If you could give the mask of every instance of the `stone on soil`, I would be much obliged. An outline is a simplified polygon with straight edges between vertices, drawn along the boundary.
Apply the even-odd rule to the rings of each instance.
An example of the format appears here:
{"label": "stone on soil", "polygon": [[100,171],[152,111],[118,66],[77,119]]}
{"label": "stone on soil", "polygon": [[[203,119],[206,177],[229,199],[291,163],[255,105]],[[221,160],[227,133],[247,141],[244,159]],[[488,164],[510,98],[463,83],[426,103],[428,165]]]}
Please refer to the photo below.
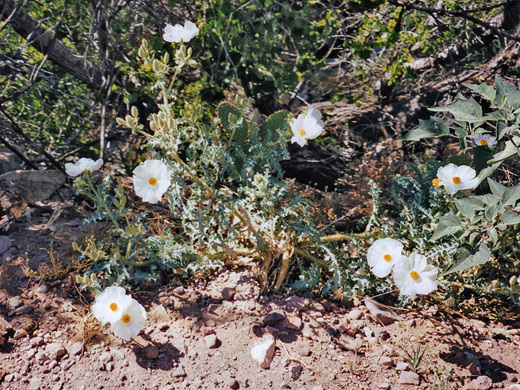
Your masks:
{"label": "stone on soil", "polygon": [[389,325],[397,321],[403,321],[403,318],[396,314],[394,311],[370,298],[365,298],[364,303],[367,308],[374,317],[384,325]]}
{"label": "stone on soil", "polygon": [[479,376],[471,382],[471,389],[474,390],[486,390],[490,389],[493,385],[493,382],[491,378],[487,376]]}
{"label": "stone on soil", "polygon": [[287,317],[283,311],[284,310],[274,310],[269,313],[264,317],[263,322],[266,325],[273,326],[282,321]]}
{"label": "stone on soil", "polygon": [[413,372],[409,371],[402,371],[400,375],[398,383],[401,384],[418,386],[420,383],[420,379],[419,375]]}
{"label": "stone on soil", "polygon": [[273,336],[269,334],[265,334],[263,338],[261,343],[257,345],[251,349],[251,355],[253,359],[259,362],[261,367],[266,369],[270,368],[270,365],[274,357],[275,349],[275,340]]}

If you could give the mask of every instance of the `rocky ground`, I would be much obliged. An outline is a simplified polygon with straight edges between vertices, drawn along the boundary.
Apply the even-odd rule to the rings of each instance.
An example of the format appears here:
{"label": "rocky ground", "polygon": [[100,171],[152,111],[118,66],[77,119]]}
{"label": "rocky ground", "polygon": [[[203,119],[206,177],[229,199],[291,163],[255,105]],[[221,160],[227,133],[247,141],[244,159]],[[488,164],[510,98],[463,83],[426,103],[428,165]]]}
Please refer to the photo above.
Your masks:
{"label": "rocky ground", "polygon": [[[263,294],[251,268],[228,270],[207,281],[199,280],[187,286],[165,285],[161,289],[133,295],[146,308],[148,315],[147,325],[133,342],[124,342],[112,335],[93,318],[89,309],[94,296],[79,290],[70,271],[76,257],[70,246],[71,241],[81,241],[94,227],[83,223],[84,211],[81,205],[72,203],[73,190],[62,182],[39,172],[40,184],[17,184],[26,190],[29,200],[8,195],[0,189],[0,345],[0,389],[25,389],[294,389],[298,390],[371,389],[520,389],[520,362],[518,355],[520,340],[520,322],[517,317],[496,317],[490,309],[474,310],[475,315],[466,315],[428,298],[419,305],[399,309],[386,307],[371,299],[359,298],[346,306],[310,294],[301,296]],[[45,198],[36,191],[53,185],[55,195]],[[0,176],[0,183],[14,184],[15,176]]]}

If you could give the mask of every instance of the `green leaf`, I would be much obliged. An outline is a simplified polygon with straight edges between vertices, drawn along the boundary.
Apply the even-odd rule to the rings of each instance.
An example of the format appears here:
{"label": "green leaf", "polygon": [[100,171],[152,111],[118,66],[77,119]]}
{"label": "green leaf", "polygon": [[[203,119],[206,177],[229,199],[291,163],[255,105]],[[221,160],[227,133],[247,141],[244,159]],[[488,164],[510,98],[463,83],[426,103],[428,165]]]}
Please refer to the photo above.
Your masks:
{"label": "green leaf", "polygon": [[498,197],[502,199],[503,195],[508,188],[505,186],[497,182],[490,178],[487,179],[490,188],[493,194]]}
{"label": "green leaf", "polygon": [[428,120],[423,120],[419,119],[419,125],[414,128],[406,135],[401,139],[408,141],[418,141],[425,138],[429,138],[438,137],[446,135],[449,135],[449,128],[447,124],[443,119],[434,117]]}
{"label": "green leaf", "polygon": [[488,235],[491,239],[493,242],[493,244],[496,244],[498,240],[498,234],[496,229],[494,228],[492,228],[488,230]]}
{"label": "green leaf", "polygon": [[507,188],[503,194],[502,199],[503,207],[511,205],[514,206],[520,197],[520,186],[516,186],[508,188]]}
{"label": "green leaf", "polygon": [[493,173],[501,164],[502,163],[498,162],[492,165],[485,168],[480,171],[477,176],[479,180],[479,184],[485,179]]}
{"label": "green leaf", "polygon": [[498,227],[500,230],[504,230],[507,226],[510,226],[520,224],[520,215],[510,210],[507,210],[501,217],[499,222]]}
{"label": "green leaf", "polygon": [[459,217],[451,213],[450,213],[441,217],[438,224],[437,228],[433,235],[430,239],[430,241],[435,241],[447,235],[456,233],[462,229],[461,226],[462,221]]}
{"label": "green leaf", "polygon": [[515,87],[509,83],[502,79],[497,75],[495,77],[495,82],[497,91],[496,96],[494,100],[496,105],[499,106],[505,105],[510,107],[514,109],[520,107],[520,91]]}
{"label": "green leaf", "polygon": [[454,201],[457,208],[462,215],[470,219],[474,217],[476,211],[484,209],[484,203],[479,198],[475,197],[469,197],[465,198],[455,199]]}
{"label": "green leaf", "polygon": [[482,243],[479,248],[478,252],[472,255],[470,252],[463,248],[459,249],[456,256],[457,260],[456,264],[451,268],[445,272],[444,271],[444,276],[452,273],[461,271],[472,267],[476,265],[480,265],[485,263],[488,261],[491,254],[485,243]]}
{"label": "green leaf", "polygon": [[485,99],[491,101],[495,99],[496,94],[496,90],[491,86],[484,84],[476,85],[478,84],[464,84],[466,87],[472,90],[477,93]]}
{"label": "green leaf", "polygon": [[489,167],[488,162],[490,160],[494,157],[493,152],[486,146],[478,146],[473,148],[474,156],[474,166],[477,173]]}
{"label": "green leaf", "polygon": [[279,139],[286,131],[288,126],[287,121],[288,116],[290,112],[284,111],[278,111],[269,116],[263,125],[260,132],[262,140],[265,140],[270,134],[270,140],[275,141]]}
{"label": "green leaf", "polygon": [[510,133],[520,128],[517,124],[515,124],[513,125],[501,128],[499,132],[499,136],[498,139],[502,139],[504,136],[505,135]]}
{"label": "green leaf", "polygon": [[449,158],[449,162],[460,166],[461,165],[465,165],[470,166],[472,165],[472,161],[471,158],[465,155],[455,155],[450,157]]}
{"label": "green leaf", "polygon": [[466,99],[460,95],[457,100],[453,103],[444,106],[429,108],[430,111],[437,112],[448,112],[452,114],[456,120],[473,123],[482,120],[482,107],[472,98]]}
{"label": "green leaf", "polygon": [[500,162],[512,156],[517,154],[518,150],[516,146],[510,141],[506,141],[505,146],[505,148],[501,151],[495,154],[493,159],[489,160],[487,164],[492,164],[498,162]]}

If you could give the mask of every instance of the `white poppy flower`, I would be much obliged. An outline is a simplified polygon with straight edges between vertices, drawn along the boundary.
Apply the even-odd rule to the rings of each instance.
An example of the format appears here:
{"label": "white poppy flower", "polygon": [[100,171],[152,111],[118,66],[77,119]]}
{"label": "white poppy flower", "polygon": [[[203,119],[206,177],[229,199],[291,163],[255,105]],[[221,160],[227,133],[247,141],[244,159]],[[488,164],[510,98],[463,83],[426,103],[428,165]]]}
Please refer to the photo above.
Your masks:
{"label": "white poppy flower", "polygon": [[313,139],[319,136],[324,131],[324,123],[321,119],[321,115],[320,111],[312,107],[308,107],[306,113],[299,115],[296,119],[292,119],[289,123],[294,136],[290,139],[292,143],[298,143],[302,148],[306,144],[308,139]]}
{"label": "white poppy flower", "polygon": [[199,34],[199,30],[195,24],[189,21],[186,21],[183,28],[183,26],[177,23],[174,27],[168,23],[164,29],[163,39],[168,42],[173,42],[178,43],[182,41],[186,43]]}
{"label": "white poppy flower", "polygon": [[116,322],[120,320],[123,312],[132,302],[132,298],[126,295],[125,288],[114,286],[105,289],[101,294],[97,296],[95,301],[92,307],[92,311],[96,319],[97,319],[103,324]]}
{"label": "white poppy flower", "polygon": [[437,174],[438,178],[433,180],[433,185],[438,187],[443,186],[448,194],[452,195],[460,190],[473,189],[479,184],[479,180],[476,176],[476,172],[473,168],[464,165],[458,166],[452,163],[438,169]]}
{"label": "white poppy flower", "polygon": [[145,308],[136,301],[137,300],[131,298],[131,303],[124,308],[126,309],[122,312],[119,320],[115,322],[111,323],[111,330],[115,336],[119,337],[125,340],[129,340],[133,337],[137,336],[142,328],[143,328],[147,318]]}
{"label": "white poppy flower", "polygon": [[159,160],[147,160],[136,168],[133,170],[133,183],[136,194],[141,197],[143,201],[155,204],[160,200],[171,184],[171,174],[166,165],[166,164]]}
{"label": "white poppy flower", "polygon": [[496,146],[497,142],[496,137],[493,136],[489,134],[481,134],[477,135],[471,136],[469,138],[471,143],[475,146],[486,146],[486,144],[489,148],[493,148]]}
{"label": "white poppy flower", "polygon": [[435,283],[438,273],[438,268],[428,264],[425,256],[413,253],[410,257],[404,257],[401,261],[397,263],[394,269],[394,280],[396,285],[399,289],[401,294],[408,296],[413,300],[417,294],[426,295],[433,291],[437,288]]}
{"label": "white poppy flower", "polygon": [[383,238],[375,241],[368,250],[367,255],[367,260],[372,272],[379,277],[385,277],[389,274],[396,263],[401,259],[402,255],[403,245],[398,241],[391,238]]}
{"label": "white poppy flower", "polygon": [[71,163],[66,163],[65,166],[66,173],[70,176],[76,177],[82,173],[87,170],[91,172],[98,170],[103,164],[103,160],[99,159],[95,161],[89,158],[81,158],[73,164]]}

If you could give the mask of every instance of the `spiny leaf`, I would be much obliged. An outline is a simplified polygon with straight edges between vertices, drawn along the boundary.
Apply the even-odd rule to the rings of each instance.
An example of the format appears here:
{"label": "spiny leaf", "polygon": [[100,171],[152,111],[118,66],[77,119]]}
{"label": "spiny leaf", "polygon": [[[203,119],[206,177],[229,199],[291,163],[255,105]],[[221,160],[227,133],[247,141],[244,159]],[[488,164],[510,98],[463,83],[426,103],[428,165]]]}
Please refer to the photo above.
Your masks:
{"label": "spiny leaf", "polygon": [[248,139],[249,131],[248,123],[244,117],[241,109],[228,103],[223,102],[218,107],[218,115],[223,128],[226,132],[230,139],[241,145],[245,145]]}
{"label": "spiny leaf", "polygon": [[480,265],[486,263],[489,259],[491,253],[485,243],[482,243],[479,248],[478,252],[472,255],[466,249],[462,248],[459,250],[457,258],[458,258],[457,263],[451,268],[442,275],[447,275],[456,272],[464,270],[476,265]]}
{"label": "spiny leaf", "polygon": [[284,111],[277,111],[268,117],[261,129],[261,139],[264,140],[269,136],[271,141],[275,141],[279,139],[286,131],[287,127],[287,119],[290,112]]}
{"label": "spiny leaf", "polygon": [[448,112],[452,114],[456,120],[472,123],[482,121],[482,107],[472,98],[466,99],[460,95],[457,100],[454,102],[445,106],[429,108],[430,111],[437,112]]}

